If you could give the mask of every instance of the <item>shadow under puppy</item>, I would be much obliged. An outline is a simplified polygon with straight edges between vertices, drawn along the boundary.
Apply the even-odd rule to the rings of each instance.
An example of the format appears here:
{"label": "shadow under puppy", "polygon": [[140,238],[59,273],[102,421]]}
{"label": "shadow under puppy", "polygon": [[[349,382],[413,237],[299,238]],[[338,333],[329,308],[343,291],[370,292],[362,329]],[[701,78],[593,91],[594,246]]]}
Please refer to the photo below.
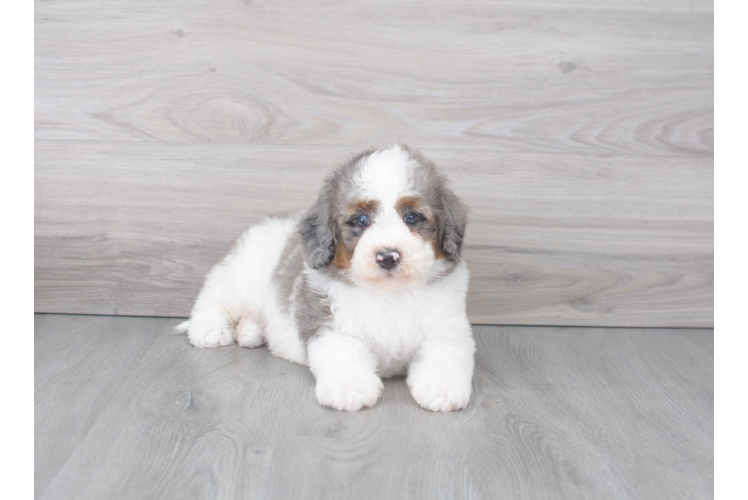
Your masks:
{"label": "shadow under puppy", "polygon": [[321,405],[352,412],[376,403],[384,389],[380,378],[407,374],[407,383],[417,404],[432,411],[450,411],[465,408],[470,398],[475,346],[465,307],[469,273],[460,253],[466,222],[466,211],[433,164],[415,151],[400,145],[364,152],[334,171],[326,180],[316,203],[304,214],[282,219],[269,219],[245,231],[229,254],[209,273],[188,320],[177,327],[196,347],[217,347],[237,341],[243,347],[267,346],[274,355],[309,367],[316,380],[316,398]]}

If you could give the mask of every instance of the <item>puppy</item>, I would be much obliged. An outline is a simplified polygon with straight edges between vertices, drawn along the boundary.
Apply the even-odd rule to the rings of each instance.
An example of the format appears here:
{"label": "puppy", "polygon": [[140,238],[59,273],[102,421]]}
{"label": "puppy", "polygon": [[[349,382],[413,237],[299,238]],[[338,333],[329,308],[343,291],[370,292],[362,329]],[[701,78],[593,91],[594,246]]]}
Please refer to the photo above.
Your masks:
{"label": "puppy", "polygon": [[229,254],[211,270],[192,310],[190,319],[177,327],[197,348],[229,345],[235,340],[243,347],[267,346],[274,355],[309,367],[316,380],[315,396],[320,404],[338,410],[355,411],[375,404],[383,392],[382,378],[404,374],[414,400],[425,409],[444,412],[465,408],[470,398],[475,346],[466,312],[468,270],[460,255],[466,223],[466,211],[435,166],[413,149],[401,145],[364,152],[334,171],[324,184],[316,203],[305,214],[283,219],[270,219],[245,231]]}

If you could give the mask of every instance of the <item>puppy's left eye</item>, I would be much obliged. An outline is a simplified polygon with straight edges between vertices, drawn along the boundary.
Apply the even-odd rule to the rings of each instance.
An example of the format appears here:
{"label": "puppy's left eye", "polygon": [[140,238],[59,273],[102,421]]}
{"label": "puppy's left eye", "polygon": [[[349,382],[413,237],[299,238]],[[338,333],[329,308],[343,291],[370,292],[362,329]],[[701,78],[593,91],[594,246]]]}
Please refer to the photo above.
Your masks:
{"label": "puppy's left eye", "polygon": [[420,218],[419,215],[413,212],[409,212],[404,215],[403,220],[408,224],[414,224],[419,221]]}
{"label": "puppy's left eye", "polygon": [[363,227],[368,226],[370,222],[367,216],[365,215],[361,215],[356,218],[356,223],[359,227]]}

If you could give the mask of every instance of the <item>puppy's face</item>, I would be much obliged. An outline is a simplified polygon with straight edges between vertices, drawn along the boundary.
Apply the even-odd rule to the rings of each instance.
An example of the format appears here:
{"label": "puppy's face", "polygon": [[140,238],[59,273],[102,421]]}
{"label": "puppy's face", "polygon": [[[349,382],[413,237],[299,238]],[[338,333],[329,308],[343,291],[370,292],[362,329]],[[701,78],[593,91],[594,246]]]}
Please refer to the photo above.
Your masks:
{"label": "puppy's face", "polygon": [[308,265],[318,269],[328,267],[358,286],[387,290],[399,289],[427,280],[438,269],[447,268],[459,260],[466,218],[464,209],[433,165],[418,154],[404,147],[395,147],[363,154],[336,171],[326,183],[315,206],[305,215],[301,229]]}

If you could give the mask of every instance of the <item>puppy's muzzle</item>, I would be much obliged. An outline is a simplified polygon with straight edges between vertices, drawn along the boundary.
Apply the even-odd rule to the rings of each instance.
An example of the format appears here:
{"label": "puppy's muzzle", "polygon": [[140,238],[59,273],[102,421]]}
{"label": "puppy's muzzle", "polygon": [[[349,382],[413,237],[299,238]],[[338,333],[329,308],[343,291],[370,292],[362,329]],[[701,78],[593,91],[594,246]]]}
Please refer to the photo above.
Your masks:
{"label": "puppy's muzzle", "polygon": [[401,259],[400,253],[396,250],[390,249],[384,249],[377,253],[376,257],[377,263],[382,269],[390,270],[396,267],[399,263]]}

